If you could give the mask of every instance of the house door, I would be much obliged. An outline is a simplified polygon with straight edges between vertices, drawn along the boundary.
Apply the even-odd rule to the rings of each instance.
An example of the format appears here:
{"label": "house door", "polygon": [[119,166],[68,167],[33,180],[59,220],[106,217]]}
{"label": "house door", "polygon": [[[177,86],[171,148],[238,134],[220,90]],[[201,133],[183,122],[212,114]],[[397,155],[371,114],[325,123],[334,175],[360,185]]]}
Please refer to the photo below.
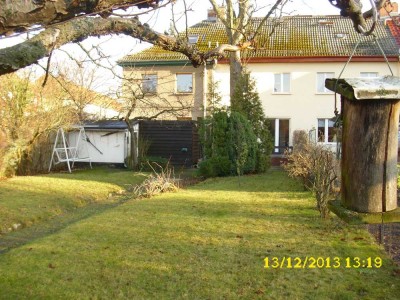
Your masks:
{"label": "house door", "polygon": [[283,154],[286,148],[289,147],[289,119],[270,119],[270,129],[272,134],[274,138],[274,145],[273,154]]}

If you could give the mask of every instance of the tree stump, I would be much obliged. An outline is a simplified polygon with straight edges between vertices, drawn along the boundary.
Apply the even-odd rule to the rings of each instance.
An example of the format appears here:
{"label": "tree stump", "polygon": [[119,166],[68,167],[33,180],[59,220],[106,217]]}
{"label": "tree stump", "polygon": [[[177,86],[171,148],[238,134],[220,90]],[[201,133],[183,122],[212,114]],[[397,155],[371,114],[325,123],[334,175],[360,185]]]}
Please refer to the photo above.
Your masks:
{"label": "tree stump", "polygon": [[341,94],[343,127],[342,132],[341,186],[341,200],[344,207],[353,211],[371,213],[392,211],[397,208],[397,168],[398,146],[398,130],[400,106],[400,81],[398,77],[387,77],[339,80],[337,85],[335,79],[327,79],[326,84],[328,88]]}

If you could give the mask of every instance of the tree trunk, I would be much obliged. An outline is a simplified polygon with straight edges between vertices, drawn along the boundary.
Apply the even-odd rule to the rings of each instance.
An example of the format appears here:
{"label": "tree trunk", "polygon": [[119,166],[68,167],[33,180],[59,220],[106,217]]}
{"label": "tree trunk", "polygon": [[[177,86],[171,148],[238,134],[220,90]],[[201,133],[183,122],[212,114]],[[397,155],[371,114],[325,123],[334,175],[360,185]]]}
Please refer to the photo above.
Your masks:
{"label": "tree trunk", "polygon": [[396,209],[397,205],[397,167],[398,145],[398,129],[400,105],[399,100],[349,100],[342,96],[344,103],[343,110],[342,165],[342,203],[344,207],[360,212],[384,212]]}
{"label": "tree trunk", "polygon": [[230,57],[230,97],[231,101],[232,101],[234,94],[236,85],[239,81],[242,71],[242,67],[240,50],[235,52],[231,52]]}
{"label": "tree trunk", "polygon": [[127,158],[127,167],[135,171],[138,167],[138,159],[137,144],[138,138],[131,123],[129,119],[125,119],[125,123],[127,124],[129,133],[130,133],[130,149],[129,154]]}

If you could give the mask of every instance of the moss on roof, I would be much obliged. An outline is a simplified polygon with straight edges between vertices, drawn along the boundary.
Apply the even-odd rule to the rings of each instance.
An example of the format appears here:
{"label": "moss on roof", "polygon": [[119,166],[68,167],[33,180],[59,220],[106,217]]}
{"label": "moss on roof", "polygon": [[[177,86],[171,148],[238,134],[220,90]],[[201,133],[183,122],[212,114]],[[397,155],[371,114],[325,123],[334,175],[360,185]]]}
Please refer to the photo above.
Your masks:
{"label": "moss on roof", "polygon": [[[261,33],[257,38],[255,50],[246,50],[245,57],[250,58],[275,57],[288,57],[349,56],[353,50],[360,37],[355,31],[350,19],[337,16],[290,16],[279,19],[269,19],[261,29]],[[220,44],[228,43],[224,26],[221,22],[203,21],[188,29],[188,36],[199,35],[197,46],[201,51],[208,51]],[[129,55],[120,60],[120,64],[144,62],[188,61],[187,57],[179,53],[164,50],[157,46],[150,48],[135,54]],[[388,27],[380,21],[373,32],[387,55],[398,55],[399,48]],[[371,36],[363,38],[354,56],[383,56]],[[262,18],[252,18],[252,28],[255,29],[260,23]]]}

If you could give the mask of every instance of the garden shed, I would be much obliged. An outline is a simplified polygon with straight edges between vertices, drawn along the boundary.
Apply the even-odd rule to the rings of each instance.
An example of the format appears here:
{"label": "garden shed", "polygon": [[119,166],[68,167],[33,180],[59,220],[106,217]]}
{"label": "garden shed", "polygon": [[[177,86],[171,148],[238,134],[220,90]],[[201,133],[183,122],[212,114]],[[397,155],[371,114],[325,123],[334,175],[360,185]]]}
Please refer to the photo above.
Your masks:
{"label": "garden shed", "polygon": [[[127,125],[124,121],[116,120],[104,120],[100,121],[87,121],[82,125],[85,130],[86,135],[79,144],[78,152],[89,151],[88,155],[93,163],[124,164],[126,158],[129,153],[131,144],[130,135]],[[68,136],[69,142],[72,145],[76,144],[76,140],[78,136],[78,131],[71,131]],[[137,125],[135,125],[137,131]]]}

